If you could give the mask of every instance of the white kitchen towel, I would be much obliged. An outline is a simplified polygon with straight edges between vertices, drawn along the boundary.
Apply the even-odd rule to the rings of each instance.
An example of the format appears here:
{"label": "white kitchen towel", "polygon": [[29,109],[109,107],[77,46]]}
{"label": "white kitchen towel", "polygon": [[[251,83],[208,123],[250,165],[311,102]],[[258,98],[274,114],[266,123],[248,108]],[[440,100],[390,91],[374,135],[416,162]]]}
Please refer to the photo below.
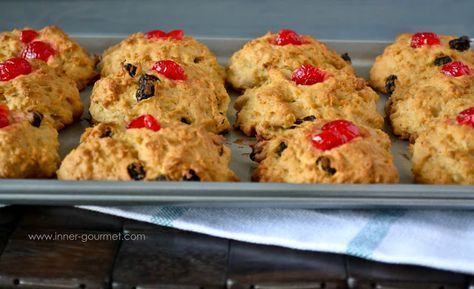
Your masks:
{"label": "white kitchen towel", "polygon": [[382,210],[360,210],[356,211],[346,210],[303,210],[281,209],[248,209],[228,208],[224,209],[138,206],[124,207],[104,207],[86,206],[82,208],[170,227],[231,239],[262,244],[282,246],[297,249],[341,253],[384,262],[419,265],[460,272],[474,274],[474,211]]}

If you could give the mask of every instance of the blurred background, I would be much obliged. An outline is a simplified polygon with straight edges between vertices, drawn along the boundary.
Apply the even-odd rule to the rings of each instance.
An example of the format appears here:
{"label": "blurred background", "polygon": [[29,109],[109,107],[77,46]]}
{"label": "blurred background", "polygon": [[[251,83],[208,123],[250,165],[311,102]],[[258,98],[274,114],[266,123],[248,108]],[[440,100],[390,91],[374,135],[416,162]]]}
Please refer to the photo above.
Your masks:
{"label": "blurred background", "polygon": [[277,30],[283,27],[292,28],[301,33],[308,33],[324,39],[392,40],[397,33],[404,32],[430,30],[441,34],[474,35],[474,0],[468,0],[403,0],[399,1],[387,0],[361,0],[357,1],[329,0],[301,0],[297,1],[279,0],[272,1],[238,0],[180,0],[152,1],[148,0],[136,1],[129,0],[113,1],[109,0],[83,1],[52,0],[46,1],[17,1],[0,1],[0,27],[2,31],[27,26],[38,28],[46,25],[55,24],[60,26],[69,33],[126,34],[138,31],[144,31],[157,28],[167,30],[178,28],[185,29],[188,34],[206,36],[250,37],[260,35],[269,30]]}

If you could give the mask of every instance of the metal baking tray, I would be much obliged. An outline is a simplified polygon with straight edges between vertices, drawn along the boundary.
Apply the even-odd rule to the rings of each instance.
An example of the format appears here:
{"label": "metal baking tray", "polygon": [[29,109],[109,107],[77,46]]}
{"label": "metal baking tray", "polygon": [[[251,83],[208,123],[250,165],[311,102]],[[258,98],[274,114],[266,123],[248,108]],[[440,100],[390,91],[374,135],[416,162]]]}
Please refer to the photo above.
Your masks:
{"label": "metal baking tray", "polygon": [[[248,145],[254,142],[253,138],[246,137],[237,131],[232,131],[226,135],[227,143],[232,148],[232,157],[231,168],[242,178],[240,183],[156,182],[108,182],[86,181],[30,180],[0,180],[0,204],[58,204],[81,205],[89,204],[102,205],[148,205],[153,204],[187,206],[295,207],[300,208],[378,208],[382,207],[399,208],[431,208],[436,207],[474,209],[474,186],[442,185],[418,185],[413,183],[408,152],[408,143],[392,137],[392,152],[400,174],[400,184],[380,185],[338,185],[267,183],[250,183],[250,175],[254,165],[249,158],[250,149]],[[342,41],[325,40],[327,44],[341,53],[348,52],[352,59],[353,66],[359,76],[367,78],[368,72],[376,56],[381,53],[388,42],[370,41]],[[241,48],[248,39],[197,37],[203,42],[218,56],[220,62],[225,66],[231,54]],[[104,49],[118,42],[126,36],[120,35],[74,35],[75,39],[92,53],[100,54]],[[72,149],[77,146],[80,136],[89,124],[84,120],[67,128],[60,132],[60,151],[62,158]],[[80,94],[87,109],[91,86]],[[228,114],[232,123],[236,117],[232,103]],[[381,114],[386,99],[383,95],[378,103]],[[233,102],[238,94],[230,91]]]}

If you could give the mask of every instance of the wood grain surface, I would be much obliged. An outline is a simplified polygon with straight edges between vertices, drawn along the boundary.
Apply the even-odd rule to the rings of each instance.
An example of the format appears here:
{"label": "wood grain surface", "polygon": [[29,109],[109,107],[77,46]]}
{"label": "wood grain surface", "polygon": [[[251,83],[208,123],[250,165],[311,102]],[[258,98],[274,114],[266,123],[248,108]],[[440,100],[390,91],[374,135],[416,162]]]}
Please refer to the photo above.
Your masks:
{"label": "wood grain surface", "polygon": [[[279,247],[250,244],[191,233],[68,207],[41,207],[15,206],[0,208],[0,288],[63,289],[69,288],[170,289],[211,289],[215,288],[260,289],[374,288],[385,289],[409,288],[448,289],[474,288],[469,286],[473,281],[472,276],[414,266],[384,264],[341,255],[293,250]],[[33,240],[31,236],[78,236],[76,240]],[[93,239],[99,236],[110,236],[120,234],[121,239]],[[133,241],[123,236],[142,236]],[[85,241],[80,236],[88,236]]]}

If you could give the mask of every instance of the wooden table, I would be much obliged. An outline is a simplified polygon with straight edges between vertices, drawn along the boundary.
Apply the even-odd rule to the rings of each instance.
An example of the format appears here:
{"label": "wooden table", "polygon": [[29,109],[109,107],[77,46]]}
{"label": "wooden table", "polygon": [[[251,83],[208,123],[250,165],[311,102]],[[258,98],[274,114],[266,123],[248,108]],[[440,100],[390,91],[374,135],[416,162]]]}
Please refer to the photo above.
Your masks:
{"label": "wooden table", "polygon": [[[271,246],[256,245],[191,233],[68,207],[42,207],[15,206],[0,208],[0,288],[119,288],[136,289],[140,288],[187,289],[228,288],[269,289],[364,288],[427,288],[431,289],[474,288],[472,276],[414,266],[389,265],[336,254],[300,251]],[[113,236],[146,240],[112,240]],[[33,240],[39,236],[48,236],[57,240]],[[71,238],[67,241],[58,239],[66,236]]]}

